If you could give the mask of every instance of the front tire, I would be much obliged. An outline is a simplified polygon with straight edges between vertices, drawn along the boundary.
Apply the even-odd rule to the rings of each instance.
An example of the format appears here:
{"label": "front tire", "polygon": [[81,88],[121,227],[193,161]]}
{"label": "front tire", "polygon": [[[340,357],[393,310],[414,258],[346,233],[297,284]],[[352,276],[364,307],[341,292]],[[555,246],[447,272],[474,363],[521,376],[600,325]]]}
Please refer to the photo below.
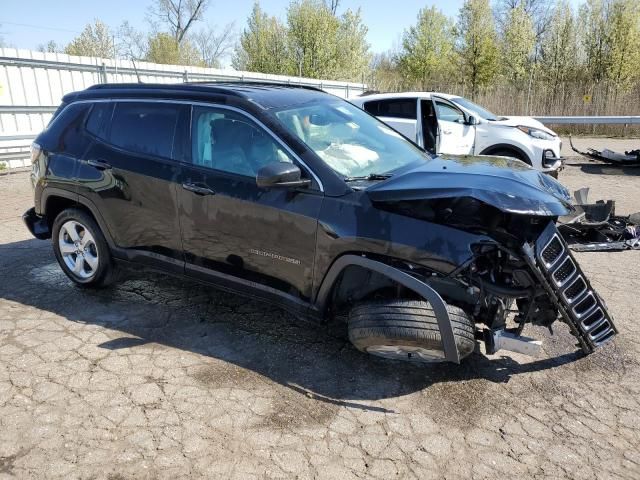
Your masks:
{"label": "front tire", "polygon": [[[390,359],[428,363],[441,362],[445,361],[440,332],[435,314],[429,303],[424,301],[406,300],[382,300],[357,305],[350,312],[348,322],[349,339],[356,348],[364,352]],[[467,314],[460,308],[447,305],[447,310],[453,326],[454,336],[460,360],[474,352],[475,345],[474,324]]]}
{"label": "front tire", "polygon": [[55,256],[65,274],[77,285],[84,288],[99,288],[107,286],[114,280],[117,270],[113,263],[108,245],[105,238],[95,220],[85,211],[75,208],[63,210],[54,220],[52,232],[52,241]]}

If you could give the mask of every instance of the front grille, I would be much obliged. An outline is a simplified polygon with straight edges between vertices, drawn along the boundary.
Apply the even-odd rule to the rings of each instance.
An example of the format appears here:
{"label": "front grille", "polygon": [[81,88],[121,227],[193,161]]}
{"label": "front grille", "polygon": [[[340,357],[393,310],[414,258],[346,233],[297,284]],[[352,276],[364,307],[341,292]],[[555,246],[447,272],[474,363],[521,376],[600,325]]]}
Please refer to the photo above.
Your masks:
{"label": "front grille", "polygon": [[538,273],[539,278],[550,292],[554,298],[565,320],[572,328],[572,332],[579,338],[585,352],[589,353],[615,336],[617,330],[603,302],[591,286],[588,280],[571,254],[566,244],[558,232],[554,224],[550,222],[536,242],[534,250],[526,244],[524,249],[525,253],[531,252],[529,256],[531,265]]}
{"label": "front grille", "polygon": [[553,238],[551,242],[542,250],[541,256],[547,268],[553,266],[563,252],[563,246],[561,242],[557,238]]}
{"label": "front grille", "polygon": [[569,303],[573,303],[578,299],[585,293],[588,288],[584,280],[581,276],[579,276],[567,286],[564,290],[563,294],[565,298]]}
{"label": "front grille", "polygon": [[553,277],[556,284],[560,287],[567,283],[572,277],[577,270],[575,265],[571,258],[567,256],[560,264],[560,265],[557,269],[553,271]]}

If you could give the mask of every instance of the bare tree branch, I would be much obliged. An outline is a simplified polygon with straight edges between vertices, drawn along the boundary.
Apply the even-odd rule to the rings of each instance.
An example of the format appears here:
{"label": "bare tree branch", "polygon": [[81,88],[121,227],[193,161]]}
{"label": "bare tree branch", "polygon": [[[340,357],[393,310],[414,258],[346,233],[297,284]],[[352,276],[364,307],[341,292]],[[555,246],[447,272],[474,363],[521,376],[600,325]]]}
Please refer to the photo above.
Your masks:
{"label": "bare tree branch", "polygon": [[228,57],[234,48],[236,35],[234,22],[226,25],[223,29],[219,31],[214,27],[208,27],[194,34],[190,38],[195,45],[205,66],[219,68],[222,64],[222,59]]}
{"label": "bare tree branch", "polygon": [[161,23],[167,25],[170,33],[179,45],[183,40],[194,23],[202,19],[204,13],[211,0],[156,0],[156,3],[149,9],[149,13],[151,20],[155,19]]}

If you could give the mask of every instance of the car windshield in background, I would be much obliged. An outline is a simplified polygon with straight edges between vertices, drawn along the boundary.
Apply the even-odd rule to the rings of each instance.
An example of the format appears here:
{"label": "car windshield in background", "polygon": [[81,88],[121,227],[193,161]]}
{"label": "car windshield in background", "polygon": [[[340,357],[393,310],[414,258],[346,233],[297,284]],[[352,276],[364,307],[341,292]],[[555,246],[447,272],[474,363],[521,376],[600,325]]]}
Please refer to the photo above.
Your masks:
{"label": "car windshield in background", "polygon": [[461,97],[454,97],[449,100],[473,112],[483,119],[490,121],[495,121],[499,119],[495,114],[485,109],[465,98]]}
{"label": "car windshield in background", "polygon": [[418,160],[428,161],[430,156],[383,123],[347,102],[338,100],[328,100],[303,104],[276,111],[275,115],[289,130],[303,141],[334,170],[346,177],[357,177],[388,173]]}

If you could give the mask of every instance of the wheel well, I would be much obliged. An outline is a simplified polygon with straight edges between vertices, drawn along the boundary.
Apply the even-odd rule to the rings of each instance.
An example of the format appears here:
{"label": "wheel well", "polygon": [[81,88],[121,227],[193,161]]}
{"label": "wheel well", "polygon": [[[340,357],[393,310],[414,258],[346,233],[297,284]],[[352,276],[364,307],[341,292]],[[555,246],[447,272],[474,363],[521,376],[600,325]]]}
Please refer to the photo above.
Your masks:
{"label": "wheel well", "polygon": [[508,153],[515,158],[521,160],[529,165],[533,165],[528,155],[523,151],[517,147],[512,145],[504,144],[500,144],[489,147],[481,152],[480,155],[494,155],[498,153]]}
{"label": "wheel well", "polygon": [[357,265],[351,265],[343,269],[334,283],[330,297],[328,309],[335,313],[340,311],[347,305],[353,305],[354,303],[373,298],[403,298],[412,299],[417,298],[417,294],[401,285],[388,277],[382,274]]}
{"label": "wheel well", "polygon": [[63,211],[69,208],[75,208],[83,210],[93,217],[93,214],[87,208],[73,200],[64,197],[56,196],[51,196],[47,198],[45,209],[45,214],[50,231],[53,227],[53,223],[58,215]]}

